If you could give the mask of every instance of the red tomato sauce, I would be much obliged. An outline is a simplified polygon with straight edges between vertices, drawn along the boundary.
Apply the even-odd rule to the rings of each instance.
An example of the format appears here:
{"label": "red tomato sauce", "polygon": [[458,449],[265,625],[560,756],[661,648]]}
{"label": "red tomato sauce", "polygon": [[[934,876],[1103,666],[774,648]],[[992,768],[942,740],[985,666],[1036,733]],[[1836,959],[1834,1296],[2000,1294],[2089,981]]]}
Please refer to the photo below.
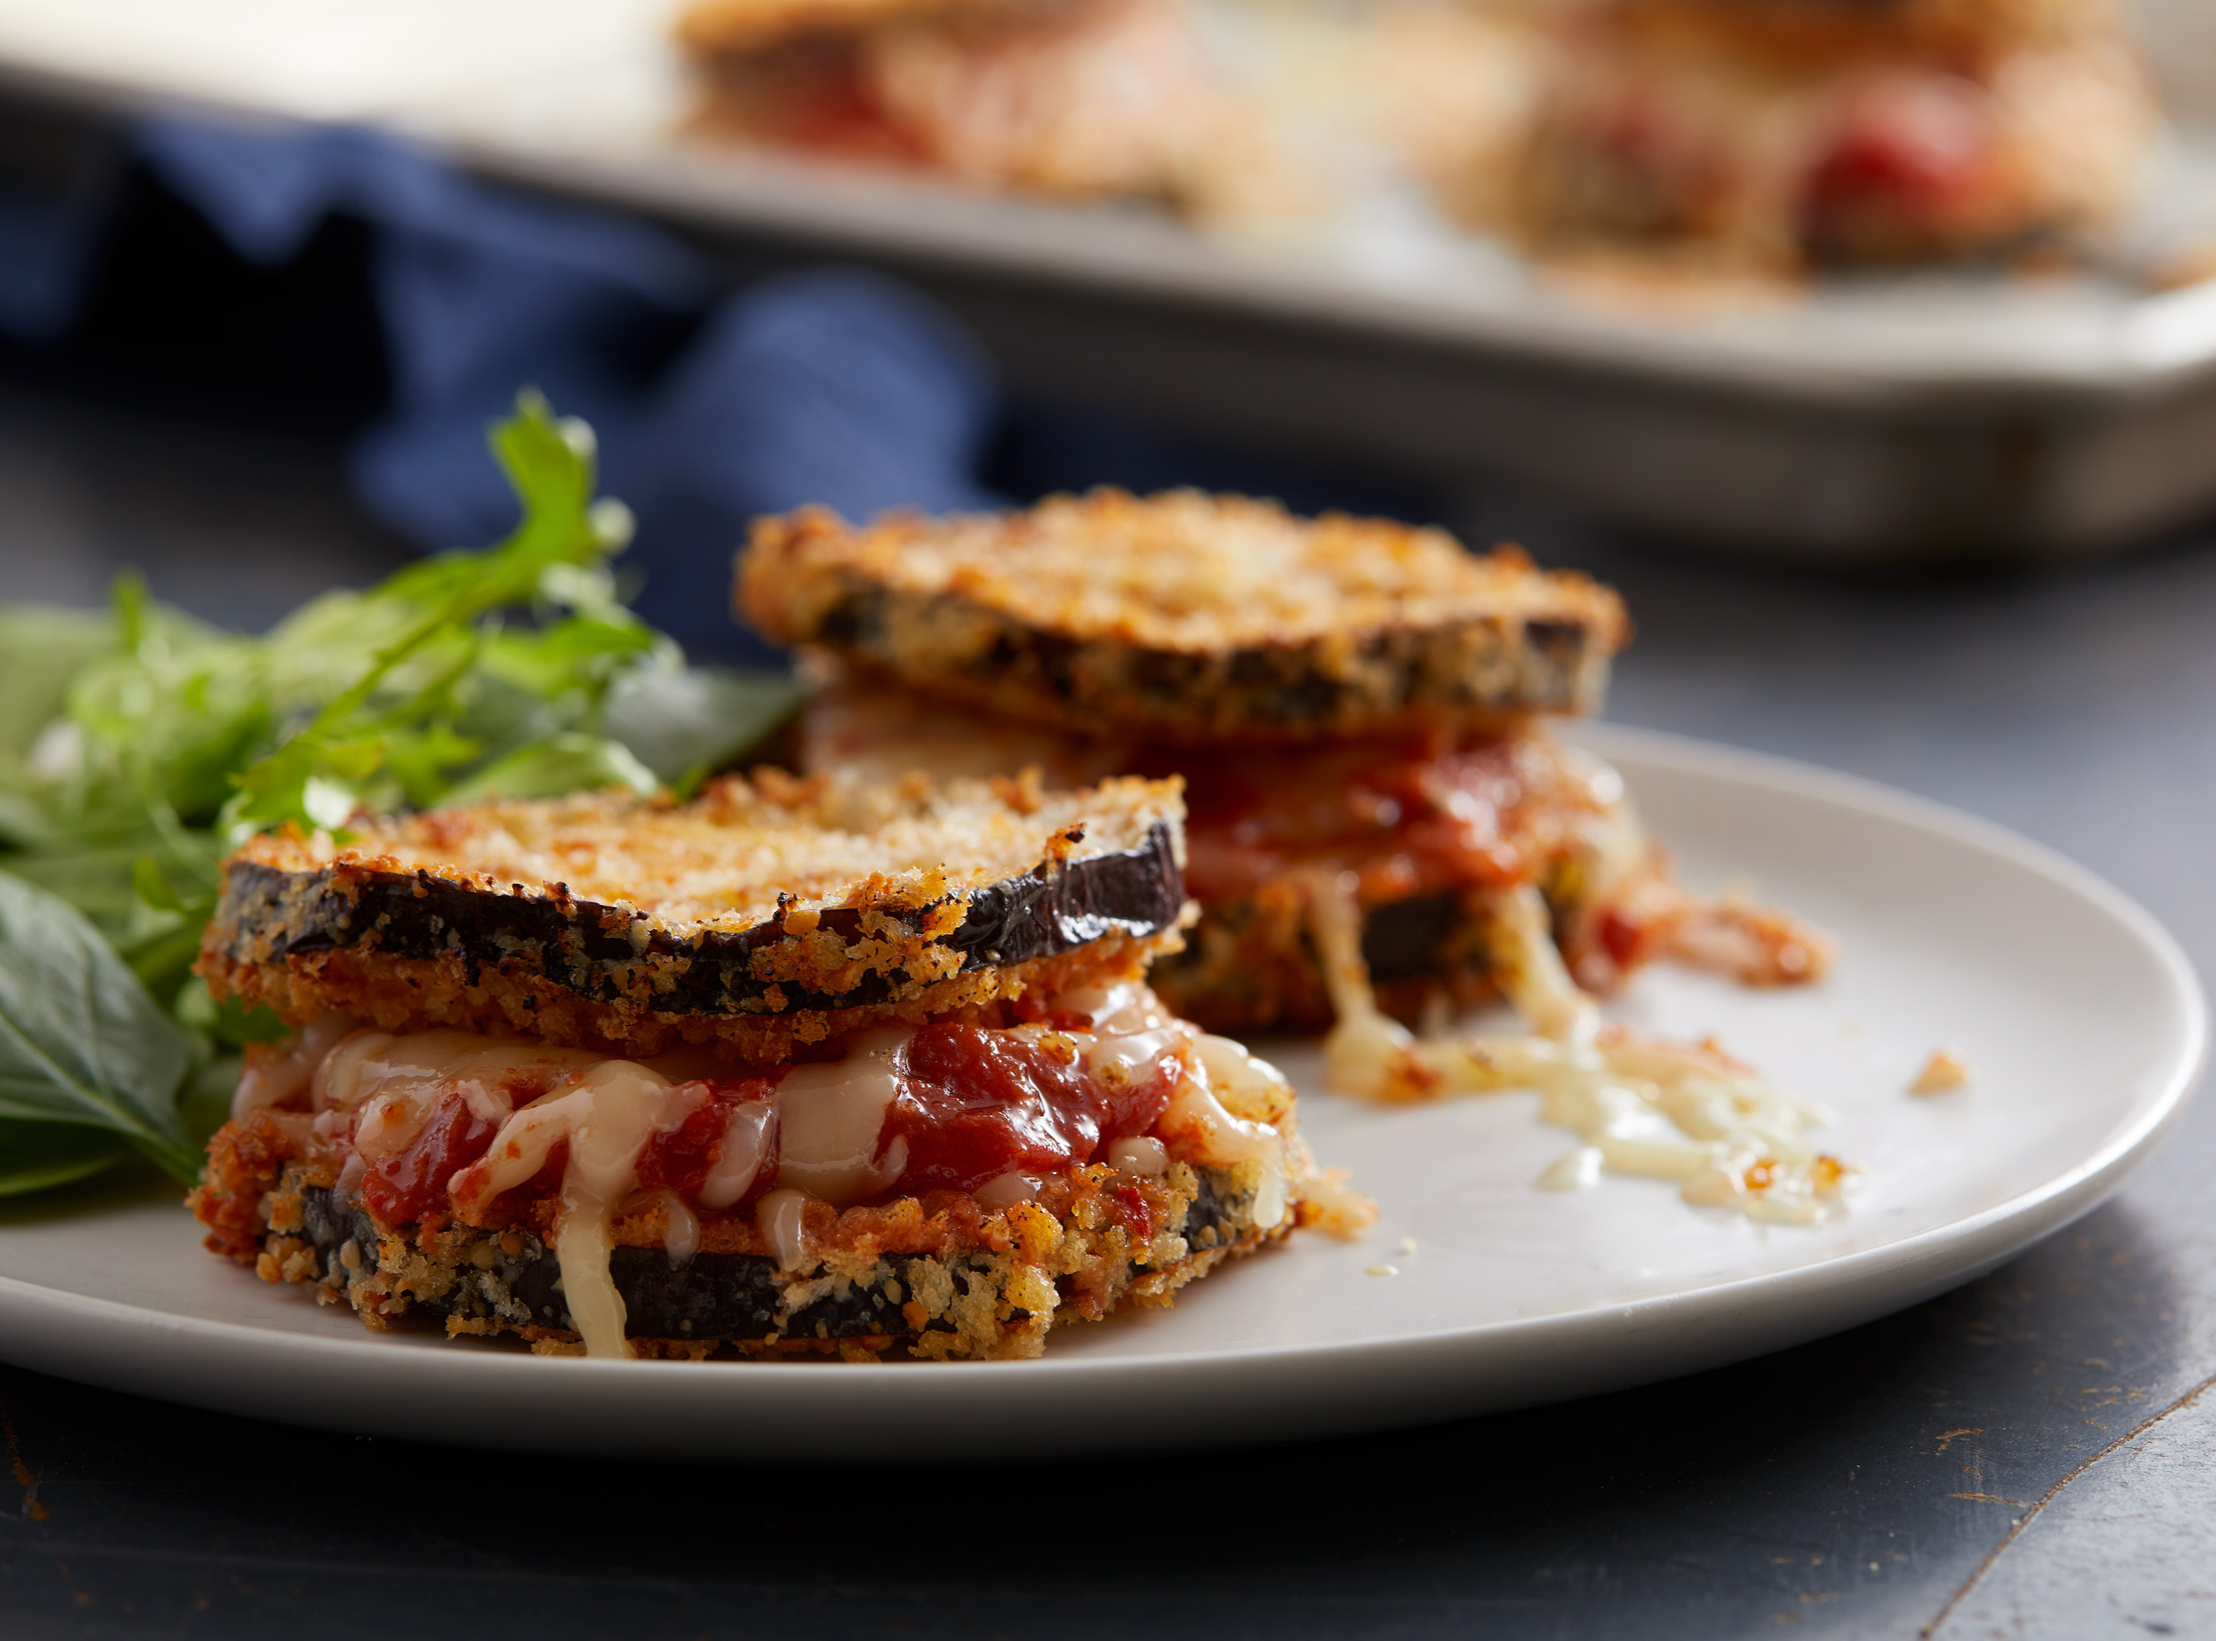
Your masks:
{"label": "red tomato sauce", "polygon": [[[975,1025],[942,1023],[919,1028],[909,1043],[908,1072],[886,1113],[877,1151],[881,1158],[903,1142],[906,1162],[886,1196],[936,1189],[971,1190],[1009,1172],[1057,1173],[1095,1160],[1109,1141],[1148,1132],[1167,1108],[1182,1071],[1170,1052],[1113,1086],[1091,1075],[1071,1037],[1020,1038]],[[449,1094],[409,1145],[367,1167],[361,1189],[365,1205],[385,1224],[443,1223],[449,1209],[448,1182],[489,1150],[501,1124],[476,1115],[459,1094]],[[722,1156],[731,1113],[737,1106],[769,1099],[784,1074],[693,1084],[708,1095],[681,1122],[650,1137],[636,1160],[636,1187],[694,1200]],[[529,1184],[507,1195],[506,1211],[519,1212],[525,1200],[558,1193],[567,1150],[564,1143]],[[727,1211],[742,1211],[776,1184],[775,1128],[752,1185]],[[1134,1235],[1150,1235],[1143,1203],[1135,1195],[1123,1213]],[[1057,1033],[1084,1028],[1086,1017],[1037,1010]],[[510,1089],[519,1108],[543,1090],[535,1086]]]}
{"label": "red tomato sauce", "polygon": [[448,1095],[410,1144],[366,1167],[361,1186],[362,1201],[382,1224],[397,1226],[421,1221],[435,1206],[442,1211],[448,1206],[447,1186],[454,1173],[486,1153],[500,1125],[477,1115],[459,1095]]}
{"label": "red tomato sauce", "polygon": [[1010,1171],[1054,1173],[1093,1161],[1109,1140],[1143,1134],[1162,1116],[1178,1083],[1178,1061],[1167,1053],[1124,1085],[1112,1088],[1090,1075],[1069,1038],[1022,1039],[962,1024],[937,1024],[919,1029],[909,1046],[909,1075],[888,1109],[880,1147],[905,1139],[908,1159],[896,1190],[904,1193],[936,1188],[970,1191]]}
{"label": "red tomato sauce", "polygon": [[1359,873],[1365,903],[1472,887],[1506,887],[1530,880],[1571,808],[1592,808],[1591,800],[1564,781],[1550,743],[1526,736],[1453,743],[1443,740],[1380,745],[1359,743],[1246,750],[1211,749],[1205,757],[1165,748],[1144,759],[1146,773],[1182,773],[1187,781],[1187,890],[1205,904],[1243,900],[1267,882],[1305,865],[1330,864]]}
{"label": "red tomato sauce", "polygon": [[[696,1196],[714,1166],[721,1160],[731,1112],[735,1106],[769,1099],[782,1075],[698,1084],[709,1096],[674,1129],[654,1135],[642,1150],[636,1166],[637,1186],[644,1190],[668,1189],[687,1200]],[[774,1138],[750,1188],[733,1206],[741,1208],[769,1189],[777,1171]]]}

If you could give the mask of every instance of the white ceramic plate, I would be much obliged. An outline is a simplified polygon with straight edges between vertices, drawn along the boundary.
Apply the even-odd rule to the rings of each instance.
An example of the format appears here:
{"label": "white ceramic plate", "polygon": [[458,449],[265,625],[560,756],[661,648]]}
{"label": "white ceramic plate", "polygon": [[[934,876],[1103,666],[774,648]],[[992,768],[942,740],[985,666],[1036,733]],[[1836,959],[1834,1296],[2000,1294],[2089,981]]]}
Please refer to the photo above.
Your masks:
{"label": "white ceramic plate", "polygon": [[[1868,1170],[1849,1212],[1817,1228],[1774,1227],[1684,1205],[1667,1184],[1614,1178],[1567,1196],[1531,1187],[1569,1137],[1535,1121],[1536,1096],[1505,1095],[1418,1108],[1366,1107],[1319,1091],[1312,1047],[1285,1047],[1315,1148],[1378,1197],[1382,1222],[1355,1245],[1314,1237],[1218,1271],[1175,1307],[1057,1334],[1044,1361],[985,1365],[669,1364],[552,1359],[435,1337],[367,1334],[353,1318],[202,1253],[194,1225],[170,1200],[89,1201],[66,1213],[0,1215],[0,1357],[26,1367],[179,1402],[348,1431],[575,1453],[866,1462],[1120,1451],[1326,1435],[1539,1404],[1706,1368],[1856,1325],[1979,1274],[2109,1195],[2182,1107],[2204,1057],[2205,1007],[2190,964],[2150,916],[2086,872],[2016,837],[1938,806],[1803,766],[1601,726],[1587,738],[1616,762],[1688,881],[1713,887],[1735,876],[1841,936],[1837,972],[1819,988],[1755,993],[1672,970],[1645,973],[1613,1012],[1644,1027],[1696,1037],[1715,1030],[1733,1050],[1840,1113],[1832,1148]],[[1905,1088],[1938,1044],[1964,1052],[1976,1076],[1961,1092],[1919,1099]]]}

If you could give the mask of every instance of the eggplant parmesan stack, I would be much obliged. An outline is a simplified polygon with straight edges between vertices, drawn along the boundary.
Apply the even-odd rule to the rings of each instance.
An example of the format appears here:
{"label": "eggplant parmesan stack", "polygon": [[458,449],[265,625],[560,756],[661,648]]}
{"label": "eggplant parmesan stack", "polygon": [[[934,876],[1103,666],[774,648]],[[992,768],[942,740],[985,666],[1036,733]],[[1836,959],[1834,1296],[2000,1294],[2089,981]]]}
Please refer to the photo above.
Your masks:
{"label": "eggplant parmesan stack", "polygon": [[966,183],[1073,198],[1178,195],[1185,165],[1217,123],[1220,91],[1182,0],[698,0],[680,20],[678,36],[697,66],[706,92],[694,127],[704,135],[735,137],[796,150],[926,169]]}
{"label": "eggplant parmesan stack", "polygon": [[[1800,269],[1921,263],[2073,250],[2125,203],[2158,124],[2152,99],[2106,0],[1579,0],[1558,10],[1530,134],[1506,194],[1509,232],[1545,250],[1670,252],[1688,268]],[[1472,185],[1499,201],[1495,177]]]}
{"label": "eggplant parmesan stack", "polygon": [[214,1250],[353,1306],[370,1326],[427,1316],[454,1334],[503,1334],[600,1356],[807,1353],[989,1358],[1037,1355],[1052,1324],[1166,1300],[1181,1284],[1318,1216],[1288,1084],[1267,1065],[1171,1016],[1145,987],[1145,964],[1178,946],[1186,910],[1177,786],[1134,779],[1056,795],[1022,783],[798,781],[770,771],[677,806],[606,796],[486,805],[359,824],[352,842],[288,833],[258,838],[229,859],[199,968],[217,997],[272,1007],[298,1035],[252,1054],[192,1205]]}
{"label": "eggplant parmesan stack", "polygon": [[1404,1020],[1498,996],[1503,975],[1531,968],[1530,930],[1553,935],[1546,961],[1599,991],[1664,952],[1766,983],[1812,979],[1826,960],[1822,938],[1760,908],[1700,902],[1671,885],[1662,856],[1641,834],[1613,770],[1550,735],[1547,719],[1594,709],[1628,625],[1614,593],[1576,574],[1541,574],[1513,548],[1475,557],[1442,532],[1335,516],[1302,521],[1272,504],[1182,491],[1144,499],[1106,490],[1017,513],[932,520],[894,514],[857,529],[818,509],[760,522],[739,567],[739,607],[772,640],[801,647],[822,684],[802,728],[804,766],[970,773],[1032,765],[1068,785],[1120,771],[1185,777],[1189,886],[1203,913],[1184,950],[1157,965],[1153,983],[1175,1009],[1214,1030],[1324,1029],[1336,1016],[1314,923],[1327,900],[1360,921],[1359,953],[1386,1009]]}

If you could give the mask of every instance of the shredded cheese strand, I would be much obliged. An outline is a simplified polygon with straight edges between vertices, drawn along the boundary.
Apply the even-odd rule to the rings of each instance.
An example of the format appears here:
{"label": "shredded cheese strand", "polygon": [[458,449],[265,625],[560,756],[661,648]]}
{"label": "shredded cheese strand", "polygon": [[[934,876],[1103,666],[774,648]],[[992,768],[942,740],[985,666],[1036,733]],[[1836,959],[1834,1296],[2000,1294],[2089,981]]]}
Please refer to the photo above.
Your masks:
{"label": "shredded cheese strand", "polygon": [[1567,1190],[1591,1183],[1599,1171],[1677,1180],[1688,1203],[1734,1208],[1755,1220],[1809,1224],[1831,1210],[1856,1171],[1814,1148],[1810,1135],[1832,1119],[1823,1106],[1778,1092],[1751,1070],[1711,1047],[1673,1043],[1601,1025],[1597,1002],[1573,983],[1552,940],[1547,908],[1537,889],[1526,885],[1501,896],[1489,920],[1486,944],[1508,1002],[1538,1027],[1535,1033],[1473,1033],[1422,1040],[1379,1010],[1360,951],[1361,911],[1350,874],[1316,872],[1305,882],[1310,924],[1338,1021],[1324,1043],[1327,1084],[1372,1101],[1407,1102],[1520,1089],[1542,1094],[1541,1120],[1577,1133],[1581,1145],[1547,1169],[1538,1184]]}

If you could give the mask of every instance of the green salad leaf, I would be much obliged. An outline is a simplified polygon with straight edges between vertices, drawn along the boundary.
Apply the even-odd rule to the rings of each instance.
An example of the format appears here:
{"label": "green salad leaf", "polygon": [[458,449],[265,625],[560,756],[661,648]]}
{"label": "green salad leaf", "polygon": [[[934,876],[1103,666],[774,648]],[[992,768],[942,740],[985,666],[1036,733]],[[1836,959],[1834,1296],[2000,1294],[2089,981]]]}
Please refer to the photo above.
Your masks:
{"label": "green salad leaf", "polygon": [[[189,1179],[198,1171],[195,1149],[178,1113],[177,1096],[195,1059],[193,1043],[86,918],[60,898],[0,871],[0,1119],[93,1128],[120,1136],[179,1178]],[[5,1172],[15,1172],[21,1161],[8,1157]]]}
{"label": "green salad leaf", "polygon": [[594,436],[528,391],[489,442],[521,505],[517,528],[492,548],[431,554],[367,591],[337,589],[313,599],[261,636],[228,633],[158,604],[137,576],[118,577],[106,613],[0,605],[0,1196],[80,1178],[136,1150],[189,1181],[201,1142],[219,1117],[228,1055],[282,1031],[272,1017],[216,1004],[190,971],[216,898],[222,857],[257,831],[286,824],[343,838],[355,814],[500,796],[536,797],[583,789],[686,787],[766,738],[798,704],[790,679],[689,668],[676,644],[640,621],[619,596],[612,565],[633,531],[623,504],[596,496]]}
{"label": "green salad leaf", "polygon": [[660,782],[678,788],[765,745],[797,712],[805,692],[789,674],[686,667],[663,655],[621,677],[607,698],[604,725]]}

